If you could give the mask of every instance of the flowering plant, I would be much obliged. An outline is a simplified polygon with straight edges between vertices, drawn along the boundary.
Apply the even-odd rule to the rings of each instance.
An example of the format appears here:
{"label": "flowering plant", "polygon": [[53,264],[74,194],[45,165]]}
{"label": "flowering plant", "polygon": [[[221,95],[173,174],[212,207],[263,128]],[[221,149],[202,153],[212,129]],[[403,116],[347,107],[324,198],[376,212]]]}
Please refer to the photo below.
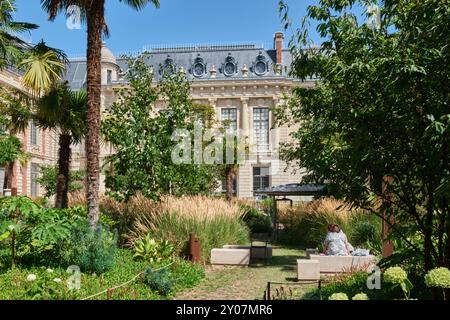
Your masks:
{"label": "flowering plant", "polygon": [[444,267],[440,267],[429,271],[425,276],[425,284],[429,287],[450,288],[450,271],[449,269]]}
{"label": "flowering plant", "polygon": [[369,300],[368,296],[366,295],[368,294],[363,293],[359,293],[355,295],[352,298],[352,300]]}
{"label": "flowering plant", "polygon": [[71,299],[75,298],[75,292],[67,287],[66,282],[63,278],[55,275],[55,271],[52,269],[48,269],[42,268],[35,273],[31,273],[26,276],[27,294],[32,300],[49,300],[56,299],[58,300]]}
{"label": "flowering plant", "polygon": [[439,267],[429,271],[425,276],[425,284],[429,287],[438,288],[442,288],[442,290],[444,301],[446,297],[445,290],[450,288],[450,270],[447,268],[443,267]]}
{"label": "flowering plant", "polygon": [[393,285],[394,286],[400,286],[405,296],[406,300],[408,300],[410,295],[410,292],[413,287],[412,283],[409,281],[407,273],[400,267],[389,267],[384,273],[384,281]]}
{"label": "flowering plant", "polygon": [[346,295],[348,294],[342,293],[334,293],[327,299],[330,300],[349,300],[348,296]]}

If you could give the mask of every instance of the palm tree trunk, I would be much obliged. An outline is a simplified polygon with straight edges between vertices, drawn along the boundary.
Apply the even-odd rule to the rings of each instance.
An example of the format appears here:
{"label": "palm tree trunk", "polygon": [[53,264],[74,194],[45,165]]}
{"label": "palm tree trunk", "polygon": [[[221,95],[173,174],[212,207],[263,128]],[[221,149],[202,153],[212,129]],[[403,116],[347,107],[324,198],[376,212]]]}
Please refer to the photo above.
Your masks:
{"label": "palm tree trunk", "polygon": [[14,173],[14,162],[8,163],[5,167],[4,179],[3,190],[12,188],[12,181]]}
{"label": "palm tree trunk", "polygon": [[99,164],[100,142],[99,144],[101,113],[100,114],[101,100],[101,57],[102,35],[102,27],[104,12],[104,4],[105,0],[97,0],[95,1],[87,1],[88,4],[86,9],[87,19],[87,33],[88,37],[87,50],[87,103],[88,107],[87,124],[88,126],[86,140],[87,170],[87,200],[89,221],[92,228],[96,227],[99,217]]}
{"label": "palm tree trunk", "polygon": [[58,167],[58,172],[56,190],[56,194],[55,207],[60,209],[67,208],[68,204],[69,179],[69,175],[71,154],[71,148],[72,138],[70,134],[62,133],[59,138],[59,144]]}
{"label": "palm tree trunk", "polygon": [[227,201],[231,201],[233,196],[233,167],[229,165],[228,164],[225,168],[226,188],[226,199]]}

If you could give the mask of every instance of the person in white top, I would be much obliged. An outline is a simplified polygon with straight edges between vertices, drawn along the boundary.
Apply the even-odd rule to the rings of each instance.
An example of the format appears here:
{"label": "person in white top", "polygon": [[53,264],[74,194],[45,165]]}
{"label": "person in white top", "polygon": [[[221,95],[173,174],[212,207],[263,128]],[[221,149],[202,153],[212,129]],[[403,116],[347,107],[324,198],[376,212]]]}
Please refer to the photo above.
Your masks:
{"label": "person in white top", "polygon": [[349,243],[347,238],[345,234],[337,224],[330,224],[328,227],[328,232],[324,241],[324,253],[327,255],[350,255],[354,250],[353,246]]}

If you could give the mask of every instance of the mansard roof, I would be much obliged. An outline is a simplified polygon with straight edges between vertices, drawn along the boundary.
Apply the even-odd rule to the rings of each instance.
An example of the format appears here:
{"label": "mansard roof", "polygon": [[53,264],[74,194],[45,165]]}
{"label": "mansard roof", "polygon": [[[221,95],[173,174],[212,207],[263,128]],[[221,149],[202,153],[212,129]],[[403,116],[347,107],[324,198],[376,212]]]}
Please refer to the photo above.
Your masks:
{"label": "mansard roof", "polygon": [[[166,47],[153,48],[142,51],[148,54],[146,61],[147,65],[153,68],[156,80],[160,79],[163,69],[169,65],[186,72],[188,80],[195,81],[232,80],[251,80],[275,78],[285,79],[289,77],[290,68],[292,61],[292,55],[286,48],[282,52],[282,65],[281,70],[275,70],[276,62],[276,51],[272,49],[268,50],[257,44],[238,44],[234,45],[201,45]],[[85,86],[86,76],[86,59],[71,59],[69,64],[66,79],[74,90]],[[126,59],[116,56],[116,62],[120,74],[124,75],[128,67]],[[116,82],[126,82],[126,79],[120,79]]]}

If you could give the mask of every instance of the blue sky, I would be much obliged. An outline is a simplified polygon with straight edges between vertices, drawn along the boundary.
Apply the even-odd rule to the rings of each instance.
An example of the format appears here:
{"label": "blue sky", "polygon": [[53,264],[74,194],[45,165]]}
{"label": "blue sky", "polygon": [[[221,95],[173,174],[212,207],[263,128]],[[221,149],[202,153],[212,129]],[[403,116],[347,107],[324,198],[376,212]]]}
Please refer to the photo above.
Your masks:
{"label": "blue sky", "polygon": [[[106,41],[108,47],[116,54],[140,51],[144,46],[153,45],[169,45],[203,43],[227,43],[232,42],[255,41],[264,43],[265,47],[273,47],[273,33],[282,30],[281,22],[278,14],[278,0],[161,0],[161,9],[156,9],[150,5],[141,12],[136,12],[117,0],[106,0],[106,16],[111,35]],[[71,30],[67,28],[65,16],[60,16],[53,22],[48,22],[46,13],[41,9],[40,0],[16,0],[17,8],[15,20],[37,23],[41,28],[23,37],[35,44],[43,38],[48,45],[62,49],[71,57],[85,55],[86,37],[85,26],[80,30]],[[305,14],[307,6],[316,0],[286,0],[290,7],[291,16],[298,27],[300,18]]]}

